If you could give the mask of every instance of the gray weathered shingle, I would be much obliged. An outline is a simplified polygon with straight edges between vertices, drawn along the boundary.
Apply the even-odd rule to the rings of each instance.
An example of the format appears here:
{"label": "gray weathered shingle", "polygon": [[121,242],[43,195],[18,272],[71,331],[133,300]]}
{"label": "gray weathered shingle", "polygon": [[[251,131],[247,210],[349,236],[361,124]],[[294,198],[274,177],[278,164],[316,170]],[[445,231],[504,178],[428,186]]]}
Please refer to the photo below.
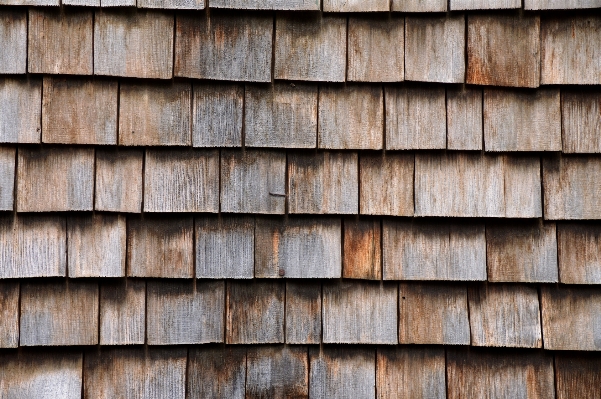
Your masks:
{"label": "gray weathered shingle", "polygon": [[0,348],[17,348],[19,344],[19,311],[20,287],[19,282],[9,281],[0,281]]}
{"label": "gray weathered shingle", "polygon": [[375,360],[375,353],[374,349],[351,348],[341,347],[309,348],[310,367],[309,380],[309,398],[342,398],[371,399],[375,397],[375,383],[376,379]]}
{"label": "gray weathered shingle", "polygon": [[128,279],[121,279],[116,281],[111,280],[100,285],[100,313],[99,317],[100,331],[100,345],[122,345],[145,344],[146,320],[146,282],[142,280]]}
{"label": "gray weathered shingle", "polygon": [[520,8],[522,4],[522,0],[450,0],[450,10],[471,10],[494,9],[515,9]]}
{"label": "gray weathered shingle", "polygon": [[564,90],[562,94],[561,111],[562,123],[563,153],[601,153],[601,138],[598,132],[601,131],[601,94],[597,91],[589,92],[585,92],[581,90]]}
{"label": "gray weathered shingle", "polygon": [[482,150],[483,142],[483,93],[480,89],[471,87],[467,88],[455,89],[448,87],[446,94],[447,118],[447,149],[452,150]]}
{"label": "gray weathered shingle", "polygon": [[562,283],[569,284],[601,284],[601,230],[597,224],[569,223],[557,223],[557,238],[559,274],[559,278]]}
{"label": "gray weathered shingle", "polygon": [[15,179],[16,157],[16,148],[12,147],[0,147],[0,211],[12,211],[14,207]]}
{"label": "gray weathered shingle", "polygon": [[193,84],[192,131],[192,143],[194,147],[240,147],[242,143],[242,135],[244,100],[245,94],[243,85],[217,84]]}
{"label": "gray weathered shingle", "polygon": [[190,349],[187,370],[187,393],[189,398],[199,399],[204,398],[227,399],[245,399],[246,370],[247,366],[246,357],[247,348],[242,346],[214,347],[200,346]]}
{"label": "gray weathered shingle", "polygon": [[141,213],[143,188],[143,165],[144,151],[140,149],[97,149],[96,154],[96,166],[95,189],[94,210],[101,211],[135,213]]}
{"label": "gray weathered shingle", "polygon": [[269,397],[276,398],[308,398],[309,370],[308,352],[306,347],[300,346],[256,346],[247,351],[246,398],[265,398]]}
{"label": "gray weathered shingle", "polygon": [[392,0],[392,11],[409,12],[443,12],[447,11],[447,0]]}
{"label": "gray weathered shingle", "polygon": [[287,344],[317,344],[321,343],[322,329],[322,284],[317,281],[288,281],[286,285],[285,332]]}
{"label": "gray weathered shingle", "polygon": [[5,143],[40,143],[42,124],[41,126],[42,103],[42,81],[36,78],[20,79],[16,79],[9,77],[2,77],[0,80],[0,108],[2,111],[0,114],[0,142]]}
{"label": "gray weathered shingle", "polygon": [[3,9],[0,13],[0,49],[0,73],[5,74],[22,74],[26,73],[27,52],[27,13],[23,10],[9,10]]}

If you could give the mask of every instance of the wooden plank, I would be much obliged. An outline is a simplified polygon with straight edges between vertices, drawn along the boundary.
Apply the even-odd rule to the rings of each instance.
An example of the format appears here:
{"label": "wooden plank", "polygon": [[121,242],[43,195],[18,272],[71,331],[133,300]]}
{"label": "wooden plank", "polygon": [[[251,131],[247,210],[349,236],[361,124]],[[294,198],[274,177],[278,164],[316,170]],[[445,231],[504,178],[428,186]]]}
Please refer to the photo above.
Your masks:
{"label": "wooden plank", "polygon": [[523,285],[495,284],[483,284],[476,286],[469,286],[468,295],[472,346],[481,346],[542,348],[542,338],[538,294],[537,287]]}
{"label": "wooden plank", "polygon": [[410,398],[446,399],[445,364],[445,351],[441,348],[428,348],[396,347],[394,348],[378,348],[376,362],[376,390],[378,399],[390,399],[403,397]]}
{"label": "wooden plank", "polygon": [[0,147],[0,211],[12,211],[14,207],[15,179],[16,157],[16,147]]}
{"label": "wooden plank", "polygon": [[533,0],[524,0],[524,10],[531,10],[572,9],[578,9],[597,8],[601,7],[601,0]]}
{"label": "wooden plank", "polygon": [[307,347],[299,346],[256,346],[248,349],[247,359],[246,398],[308,398],[308,366],[308,352]]}
{"label": "wooden plank", "polygon": [[0,108],[2,111],[0,114],[0,142],[5,143],[39,143],[41,135],[41,112],[42,81],[36,78],[18,79],[4,77],[0,79]]}
{"label": "wooden plank", "polygon": [[116,281],[100,284],[100,345],[121,345],[144,344],[145,340],[146,308],[146,282],[142,280],[124,279]]}
{"label": "wooden plank", "polygon": [[342,277],[353,279],[382,280],[381,228],[381,223],[379,219],[364,219],[344,218],[343,261]]}
{"label": "wooden plank", "polygon": [[99,7],[100,7],[101,3],[101,0],[61,0],[61,5],[78,6]]}
{"label": "wooden plank", "polygon": [[180,0],[139,0],[137,6],[140,8],[163,9],[177,9],[200,10],[204,9],[207,5],[205,0],[186,0],[182,1]]}
{"label": "wooden plank", "polygon": [[323,12],[374,12],[383,11],[385,12],[390,10],[390,2],[387,0],[371,0],[367,1],[361,0],[323,0]]}
{"label": "wooden plank", "polygon": [[601,93],[597,91],[588,92],[580,90],[562,90],[561,113],[562,120],[561,120],[563,144],[562,153],[601,153],[601,139],[594,132],[601,130]]}
{"label": "wooden plank", "polygon": [[144,191],[144,212],[204,212],[217,213],[219,209],[219,150],[150,150],[146,152],[145,164]]}
{"label": "wooden plank", "polygon": [[288,177],[289,213],[294,214],[304,213],[317,214],[357,214],[359,206],[358,157],[357,152],[321,152],[312,154],[302,153],[288,154]]}
{"label": "wooden plank", "polygon": [[298,218],[292,217],[288,219],[275,218],[271,219],[257,218],[255,234],[255,278],[276,278],[280,277],[293,278],[341,278],[342,250],[342,240],[341,220],[336,218]]}
{"label": "wooden plank", "polygon": [[465,16],[462,14],[431,17],[415,17],[407,16],[405,20],[405,80],[414,81],[452,83],[463,83],[465,74]]}
{"label": "wooden plank", "polygon": [[391,15],[384,17],[369,15],[369,17],[361,16],[355,17],[350,15],[348,23],[348,53],[347,80],[365,82],[399,82],[404,80],[404,19]]}
{"label": "wooden plank", "polygon": [[397,329],[398,325],[397,310],[397,288],[396,284],[380,282],[356,281],[347,282],[325,283],[323,287],[323,343],[372,344],[398,344]]}
{"label": "wooden plank", "polygon": [[29,12],[28,43],[28,55],[27,60],[29,73],[84,75],[93,75],[93,30],[94,16],[92,10],[73,10],[69,8],[53,9],[30,8]]}
{"label": "wooden plank", "polygon": [[17,185],[16,211],[21,212],[85,211],[91,211],[93,207],[94,175],[94,148],[76,147],[57,147],[29,148],[21,147],[18,152]]}
{"label": "wooden plank", "polygon": [[[517,9],[521,8],[522,4],[522,0],[450,0],[450,10],[473,10],[496,9]],[[526,3],[530,0],[525,0]]]}
{"label": "wooden plank", "polygon": [[98,211],[121,212],[140,213],[142,205],[143,179],[143,163],[144,153],[142,149],[96,149],[95,202],[94,209]]}
{"label": "wooden plank", "polygon": [[218,399],[245,399],[246,365],[246,348],[237,346],[211,348],[206,346],[196,348],[190,348],[187,372],[187,397],[191,399],[213,398]]}
{"label": "wooden plank", "polygon": [[240,147],[242,143],[243,112],[245,92],[243,85],[217,84],[193,84],[192,131],[192,142],[194,147]]}
{"label": "wooden plank", "polygon": [[273,31],[273,18],[272,14],[256,15],[247,14],[231,15],[215,13],[206,15],[177,15],[176,20],[175,36],[176,38],[174,75],[183,77],[218,80],[261,82],[271,82]]}
{"label": "wooden plank", "polygon": [[569,284],[601,284],[601,229],[595,224],[569,223],[557,223],[557,230],[558,261],[559,269],[559,279],[562,283]]}
{"label": "wooden plank", "polygon": [[101,7],[136,7],[136,0],[101,0]]}
{"label": "wooden plank", "polygon": [[273,281],[260,281],[254,280],[250,282],[232,281],[227,283],[226,306],[226,344],[247,344],[284,343],[284,336],[285,286],[283,282]]}
{"label": "wooden plank", "polygon": [[483,142],[483,93],[481,89],[466,88],[464,87],[460,89],[447,88],[447,149],[454,150],[482,150]]}
{"label": "wooden plank", "polygon": [[409,222],[384,219],[383,224],[383,280],[486,280],[486,248],[484,224],[480,223],[467,225],[435,222]]}
{"label": "wooden plank", "polygon": [[94,75],[102,75],[147,78],[154,79],[171,79],[173,67],[174,25],[174,14],[148,10],[109,10],[103,9],[95,12],[94,29]]}
{"label": "wooden plank", "polygon": [[529,87],[538,87],[540,79],[540,42],[539,38],[540,24],[540,17],[536,15],[525,14],[505,15],[472,15],[468,16],[467,53],[467,84],[474,84],[500,86]]}
{"label": "wooden plank", "polygon": [[192,89],[190,83],[162,83],[155,82],[148,84],[123,83],[120,87],[119,126],[119,145],[172,146],[191,146],[191,118],[190,114]]}
{"label": "wooden plank", "polygon": [[386,129],[386,149],[391,150],[424,149],[446,149],[446,116],[445,93],[444,87],[427,88],[409,87],[385,87]]}
{"label": "wooden plank", "polygon": [[320,282],[312,281],[287,281],[286,286],[285,325],[286,344],[321,344],[322,322],[322,286]]}
{"label": "wooden plank", "polygon": [[20,320],[20,346],[39,346],[98,345],[98,305],[99,301],[98,284],[73,280],[66,280],[66,282],[52,283],[24,283],[21,287]]}
{"label": "wooden plank", "polygon": [[384,128],[383,91],[381,87],[368,85],[346,85],[342,86],[321,86],[319,92],[318,137],[318,147],[330,149],[382,149]]}
{"label": "wooden plank", "polygon": [[27,13],[23,10],[15,10],[5,9],[0,12],[0,47],[3,49],[0,52],[0,74],[22,74],[26,73],[27,52]]}
{"label": "wooden plank", "polygon": [[245,96],[245,115],[244,119],[245,145],[251,147],[306,148],[316,148],[317,132],[318,89],[317,85],[275,83],[271,86],[265,86],[251,85],[247,86]]}
{"label": "wooden plank", "polygon": [[17,348],[19,343],[19,308],[20,286],[18,281],[0,281],[0,348]]}
{"label": "wooden plank", "polygon": [[447,11],[447,0],[392,0],[392,11],[409,12],[443,12]]}
{"label": "wooden plank", "polygon": [[181,282],[149,281],[147,288],[148,295],[147,310],[147,345],[165,345],[196,344],[216,342],[223,342],[224,334],[224,289],[225,285],[224,281],[208,282],[198,282],[194,280]]}
{"label": "wooden plank", "polygon": [[209,3],[211,8],[241,9],[244,10],[291,10],[298,11],[307,10],[320,11],[320,3],[312,0],[213,0]]}
{"label": "wooden plank", "polygon": [[142,219],[136,218],[129,219],[127,229],[127,254],[128,276],[135,277],[189,278],[193,278],[193,259],[194,255],[193,240],[193,219],[189,217],[171,217],[147,217]]}
{"label": "wooden plank", "polygon": [[601,395],[598,388],[601,384],[601,375],[599,371],[601,368],[601,359],[596,355],[591,356],[581,353],[573,354],[559,353],[555,355],[556,394],[558,399],[583,399],[590,398],[599,399]]}
{"label": "wooden plank", "polygon": [[73,216],[68,218],[67,225],[67,230],[69,277],[125,277],[126,243],[126,219],[124,215],[95,214],[90,216]]}
{"label": "wooden plank", "polygon": [[487,252],[488,280],[495,282],[558,282],[558,270],[556,230],[555,223],[542,223],[542,221],[528,221],[516,223],[495,223],[487,224],[486,234]]}
{"label": "wooden plank", "polygon": [[0,5],[8,5],[29,6],[59,6],[60,4],[59,0],[0,0]]}
{"label": "wooden plank", "polygon": [[347,17],[316,14],[299,16],[295,15],[280,15],[276,16],[274,60],[274,79],[312,81],[345,82],[346,66],[346,37]]}
{"label": "wooden plank", "polygon": [[187,349],[177,347],[164,349],[152,348],[110,348],[86,352],[84,366],[84,383],[83,398],[88,399],[94,398],[105,399],[118,397],[126,399],[141,398],[147,398],[151,399],[162,398],[185,399],[185,380],[187,357]]}

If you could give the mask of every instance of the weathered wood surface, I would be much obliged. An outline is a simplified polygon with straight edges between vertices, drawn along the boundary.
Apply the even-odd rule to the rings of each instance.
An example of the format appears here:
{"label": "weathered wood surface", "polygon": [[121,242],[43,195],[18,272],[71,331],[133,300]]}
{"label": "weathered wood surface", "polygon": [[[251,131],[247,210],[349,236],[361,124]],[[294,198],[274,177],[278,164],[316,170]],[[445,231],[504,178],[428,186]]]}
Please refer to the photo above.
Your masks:
{"label": "weathered wood surface", "polygon": [[144,196],[144,212],[204,212],[217,213],[219,209],[219,150],[147,150],[145,161]]}
{"label": "weathered wood surface", "polygon": [[446,96],[447,102],[447,149],[454,150],[482,150],[483,142],[483,94],[481,89],[465,88],[458,89],[447,88]]}
{"label": "weathered wood surface", "polygon": [[141,280],[127,279],[108,282],[100,285],[100,345],[121,345],[144,344],[145,340],[146,308],[146,282]]}
{"label": "weathered wood surface", "polygon": [[601,137],[596,133],[601,131],[601,93],[598,91],[588,92],[580,90],[562,90],[562,102],[561,107],[563,147],[562,148],[562,153],[601,153]]}
{"label": "weathered wood surface", "polygon": [[68,280],[66,282],[52,283],[25,283],[21,285],[20,322],[20,346],[39,346],[98,345],[99,291],[97,283]]}
{"label": "weathered wood surface", "polygon": [[323,287],[323,343],[372,344],[394,344],[398,343],[397,330],[398,325],[397,302],[397,288],[396,284],[380,282],[354,281],[346,282],[326,283]]}
{"label": "weathered wood surface", "polygon": [[0,284],[0,348],[17,348],[19,344],[19,309],[20,287],[19,282],[15,281],[2,281]]}
{"label": "weathered wood surface", "polygon": [[319,214],[357,214],[359,209],[358,154],[354,152],[321,152],[310,154],[302,153],[288,154],[288,201],[289,213],[296,214],[302,213]]}
{"label": "weathered wood surface", "polygon": [[538,87],[540,79],[540,42],[539,38],[540,26],[540,17],[536,15],[478,15],[468,16],[467,53],[467,84],[474,84],[500,86],[529,87]]}
{"label": "weathered wood surface", "polygon": [[390,2],[386,0],[323,0],[323,12],[365,12],[390,11]]}
{"label": "weathered wood surface", "polygon": [[76,147],[57,147],[27,148],[23,147],[18,150],[17,185],[17,196],[16,211],[21,212],[85,211],[93,210],[94,174],[94,148]]}
{"label": "weathered wood surface", "polygon": [[485,230],[483,223],[467,225],[444,223],[395,221],[391,220],[383,220],[383,280],[486,280],[486,253]]}
{"label": "weathered wood surface", "polygon": [[346,17],[340,16],[324,16],[318,14],[308,16],[284,15],[276,17],[274,60],[274,78],[288,80],[341,82],[345,81],[346,69],[346,53],[347,21]]}
{"label": "weathered wood surface", "polygon": [[[5,9],[0,12],[0,46],[2,50],[0,53],[0,74],[22,74],[26,73],[27,52],[27,14],[25,10],[7,10]],[[1,0],[0,4],[4,4]]]}
{"label": "weathered wood surface", "polygon": [[553,18],[543,18],[541,26],[541,84],[588,84],[596,85],[601,84],[601,55],[598,44],[601,40],[601,20],[596,16],[589,16],[585,14],[580,16]]}
{"label": "weathered wood surface", "polygon": [[196,271],[196,278],[208,278],[212,279],[221,278],[244,279],[252,279],[254,275],[255,245],[255,222],[253,217],[224,217],[204,217],[195,219]]}
{"label": "weathered wood surface", "polygon": [[466,285],[414,283],[401,283],[399,287],[399,344],[429,344],[470,345],[470,332]]}
{"label": "weathered wood surface", "polygon": [[544,349],[554,350],[601,351],[601,295],[598,288],[572,287],[563,285],[557,286],[541,286],[541,302],[544,345]]}
{"label": "weathered wood surface", "polygon": [[262,278],[275,278],[279,277],[294,278],[340,278],[342,261],[341,224],[340,218],[296,218],[292,217],[288,219],[276,219],[258,218],[256,222],[255,239],[255,277]]}
{"label": "weathered wood surface", "polygon": [[207,5],[205,0],[138,0],[137,6],[140,8],[165,9],[177,9],[200,10],[205,9],[206,5]]}
{"label": "weathered wood surface", "polygon": [[12,211],[14,207],[15,178],[16,158],[16,148],[12,147],[0,147],[0,211]]}
{"label": "weathered wood surface", "polygon": [[177,282],[149,281],[147,285],[147,344],[154,345],[200,344],[215,342],[223,342],[224,336],[224,319],[225,283],[221,281],[212,282],[190,281]]}
{"label": "weathered wood surface", "polygon": [[430,88],[421,88],[413,87],[385,87],[386,131],[386,150],[433,149],[446,149],[446,116],[445,93],[444,87]]}
{"label": "weathered wood surface", "polygon": [[101,7],[136,7],[136,0],[101,0]]}
{"label": "weathered wood surface", "polygon": [[409,12],[443,12],[447,11],[447,0],[392,0],[392,11]]}
{"label": "weathered wood surface", "polygon": [[100,7],[101,5],[101,0],[61,0],[61,5],[78,6],[96,7]]}
{"label": "weathered wood surface", "polygon": [[376,381],[375,358],[375,351],[368,349],[347,348],[343,347],[337,348],[322,348],[309,348],[310,369],[309,380],[309,398],[341,398],[372,399],[376,396],[375,387]]}
{"label": "weathered wood surface", "polygon": [[301,281],[297,282],[286,282],[285,332],[287,344],[321,344],[322,322],[322,284],[318,281]]}
{"label": "weathered wood surface", "polygon": [[227,283],[226,306],[226,344],[249,344],[284,343],[285,293],[285,286],[283,282],[275,281],[271,282],[261,281],[245,282],[233,281]]}
{"label": "weathered wood surface", "polygon": [[397,347],[395,348],[378,348],[376,362],[376,387],[378,399],[414,398],[446,399],[445,372],[445,351],[441,348],[427,348]]}
{"label": "weathered wood surface", "polygon": [[346,85],[342,87],[333,85],[320,87],[319,92],[318,133],[318,147],[329,149],[382,149],[383,145],[384,122],[383,91],[381,87],[368,85]]}
{"label": "weathered wood surface", "polygon": [[210,84],[193,84],[192,134],[192,143],[194,147],[240,147],[242,143],[242,137],[243,115],[245,91],[244,86],[223,84],[214,85]]}
{"label": "weathered wood surface", "polygon": [[212,0],[210,3],[210,8],[244,9],[243,10],[292,10],[296,11],[307,10],[311,10],[316,11],[320,10],[320,3],[313,0]]}
{"label": "weathered wood surface", "polygon": [[572,9],[576,9],[597,8],[601,7],[601,0],[524,0],[524,10],[531,10]]}
{"label": "weathered wood surface", "polygon": [[100,399],[119,398],[129,399],[140,398],[162,398],[185,399],[185,380],[187,357],[187,349],[175,347],[166,349],[148,348],[125,348],[95,349],[85,353],[84,372],[84,385],[83,398],[88,399],[96,398]]}
{"label": "weathered wood surface", "polygon": [[519,347],[538,348],[542,347],[542,337],[538,293],[537,288],[525,285],[493,284],[483,284],[476,286],[469,286],[468,295],[472,346]]}
{"label": "weathered wood surface", "polygon": [[144,153],[142,149],[96,149],[95,203],[94,209],[98,211],[141,213],[143,186],[143,163]]}
{"label": "weathered wood surface", "polygon": [[139,10],[125,11],[121,9],[115,10],[102,9],[95,12],[94,29],[94,75],[103,75],[159,79],[171,79],[173,67],[174,25],[174,18],[172,14],[155,11]]}
{"label": "weathered wood surface", "polygon": [[0,0],[0,5],[8,5],[29,6],[60,6],[60,0]]}
{"label": "weathered wood surface", "polygon": [[50,9],[31,8],[29,12],[28,41],[28,72],[33,73],[83,75],[92,75],[94,62],[93,49],[94,49],[93,30],[94,15],[92,10],[78,10],[74,11],[70,8]]}
{"label": "weathered wood surface", "polygon": [[126,83],[121,84],[120,91],[119,120],[119,145],[160,146],[188,146],[192,145],[191,132],[191,105],[192,89],[190,83],[162,83],[154,82],[150,84]]}
{"label": "weathered wood surface", "polygon": [[594,224],[564,223],[557,223],[557,244],[558,250],[559,280],[565,284],[601,284],[601,230],[598,225]]}
{"label": "weathered wood surface", "polygon": [[219,347],[213,348],[204,346],[197,348],[190,348],[187,372],[187,398],[194,399],[212,398],[219,399],[245,399],[246,369],[247,365],[246,348],[238,346]]}
{"label": "weathered wood surface", "polygon": [[381,223],[379,219],[368,219],[344,218],[343,261],[342,277],[353,279],[382,280]]}
{"label": "weathered wood surface", "polygon": [[193,15],[177,15],[176,20],[175,36],[176,38],[174,75],[183,77],[218,80],[261,82],[271,82],[273,33],[273,18],[272,14],[258,15],[230,15],[215,13],[211,15],[207,14],[201,16]]}
{"label": "weathered wood surface", "polygon": [[0,142],[5,143],[39,143],[41,138],[42,90],[42,81],[36,78],[20,79],[6,78],[4,77],[0,79],[0,114]]}
{"label": "weathered wood surface", "polygon": [[128,276],[135,277],[189,278],[193,278],[193,259],[194,255],[193,240],[193,219],[189,217],[184,218],[171,216],[167,217],[146,218],[142,219],[134,218],[128,220],[127,249]]}
{"label": "weathered wood surface", "polygon": [[412,81],[454,83],[463,83],[465,75],[465,16],[461,14],[431,17],[415,17],[407,16],[405,20],[405,80]]}
{"label": "weathered wood surface", "polygon": [[244,123],[245,145],[251,147],[308,148],[315,148],[317,139],[318,97],[318,89],[317,85],[276,83],[270,86],[250,85],[246,87],[245,98],[245,110]]}
{"label": "weathered wood surface", "polygon": [[[450,10],[473,10],[496,9],[517,9],[521,8],[522,4],[522,0],[450,0]],[[526,4],[529,0],[525,0]]]}
{"label": "weathered wood surface", "polygon": [[370,15],[369,17],[349,17],[348,26],[348,58],[347,81],[374,82],[399,82],[404,80],[404,20],[395,16],[379,17]]}
{"label": "weathered wood surface", "polygon": [[256,346],[248,349],[247,356],[246,399],[258,398],[308,398],[309,372],[308,349],[303,346]]}
{"label": "weathered wood surface", "polygon": [[601,368],[601,359],[597,356],[587,356],[582,353],[571,354],[559,353],[555,356],[556,395],[557,399],[600,399],[601,393],[598,388],[601,386],[601,373],[598,372]]}

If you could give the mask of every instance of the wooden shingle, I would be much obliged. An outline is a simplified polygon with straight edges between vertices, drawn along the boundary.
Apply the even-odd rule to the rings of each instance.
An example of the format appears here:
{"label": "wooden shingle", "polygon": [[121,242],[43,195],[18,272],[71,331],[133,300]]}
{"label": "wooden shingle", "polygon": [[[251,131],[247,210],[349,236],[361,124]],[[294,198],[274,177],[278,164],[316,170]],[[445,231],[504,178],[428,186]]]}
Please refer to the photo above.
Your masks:
{"label": "wooden shingle", "polygon": [[146,308],[146,282],[142,280],[124,279],[120,280],[100,284],[100,345],[121,345],[144,344],[145,340]]}
{"label": "wooden shingle", "polygon": [[601,129],[601,92],[598,91],[588,92],[580,90],[564,90],[562,94],[561,108],[563,145],[562,150],[563,153],[601,153],[601,137],[597,134]]}
{"label": "wooden shingle", "polygon": [[2,281],[0,284],[0,348],[14,348],[18,347],[19,341],[19,307],[20,289],[19,282],[11,281]]}
{"label": "wooden shingle", "polygon": [[379,219],[366,219],[344,218],[343,259],[343,265],[342,278],[354,279],[381,280],[382,276],[381,229],[381,223]]}
{"label": "wooden shingle", "polygon": [[101,7],[136,7],[136,0],[100,0],[101,2]]}
{"label": "wooden shingle", "polygon": [[295,10],[293,11],[310,10],[316,11],[320,10],[320,3],[313,0],[213,0],[209,3],[211,8],[241,9],[246,10]]}
{"label": "wooden shingle", "polygon": [[61,5],[76,6],[98,7],[102,6],[101,5],[101,0],[61,0]]}
{"label": "wooden shingle", "polygon": [[465,88],[459,89],[447,88],[447,107],[447,149],[454,150],[482,150],[483,140],[483,93],[481,89]]}
{"label": "wooden shingle", "polygon": [[569,284],[601,284],[601,230],[598,225],[594,224],[568,223],[557,223],[557,238],[559,273],[559,278],[562,283]]}
{"label": "wooden shingle", "polygon": [[192,143],[194,147],[240,147],[242,143],[242,134],[244,99],[244,87],[240,85],[221,84],[217,85],[207,84],[193,84],[192,131]]}
{"label": "wooden shingle", "polygon": [[367,0],[369,1],[361,0],[323,0],[323,12],[367,12],[390,11],[390,4],[389,0]]}
{"label": "wooden shingle", "polygon": [[[27,51],[27,14],[25,10],[10,10],[3,9],[0,13],[0,48],[3,48],[0,52],[0,74],[22,74],[26,73]],[[0,4],[5,4],[4,2],[0,0]]]}
{"label": "wooden shingle", "polygon": [[566,9],[578,9],[597,8],[601,7],[601,0],[524,0],[524,10],[550,10],[555,9],[559,10]]}
{"label": "wooden shingle", "polygon": [[559,353],[555,355],[555,361],[556,389],[557,399],[599,399],[601,395],[598,388],[601,384],[601,375],[599,371],[601,368],[601,360],[598,356],[588,356],[582,353],[571,354]]}
{"label": "wooden shingle", "polygon": [[42,90],[42,80],[37,78],[17,79],[3,76],[0,80],[0,111],[0,142],[5,143],[39,143],[41,138]]}
{"label": "wooden shingle", "polygon": [[321,344],[322,322],[322,286],[320,282],[310,281],[302,281],[298,282],[288,281],[286,285],[285,332],[287,344]]}
{"label": "wooden shingle", "polygon": [[144,153],[142,149],[131,149],[97,149],[96,154],[95,201],[94,209],[98,211],[140,213],[142,205],[143,181],[143,163]]}
{"label": "wooden shingle", "polygon": [[29,6],[60,6],[60,0],[0,0],[0,5],[8,5]]}
{"label": "wooden shingle", "polygon": [[164,9],[177,9],[198,10],[203,10],[206,6],[206,0],[142,0],[138,0],[137,7],[141,8]]}
{"label": "wooden shingle", "polygon": [[238,346],[219,347],[213,348],[203,346],[195,348],[190,348],[187,372],[187,390],[188,398],[193,399],[213,398],[218,399],[245,399],[246,361],[246,348]]}
{"label": "wooden shingle", "polygon": [[447,0],[392,0],[392,11],[409,12],[443,12],[447,11]]}
{"label": "wooden shingle", "polygon": [[[496,9],[516,9],[521,8],[522,0],[450,0],[450,9],[455,11],[456,10],[473,10]],[[527,2],[530,0],[524,0]],[[559,0],[564,1],[566,0]]]}
{"label": "wooden shingle", "polygon": [[308,398],[308,382],[309,365],[307,347],[299,346],[256,346],[248,349],[247,356],[246,399],[260,398]]}
{"label": "wooden shingle", "polygon": [[14,207],[15,179],[16,157],[16,148],[12,147],[0,147],[0,211],[12,211]]}

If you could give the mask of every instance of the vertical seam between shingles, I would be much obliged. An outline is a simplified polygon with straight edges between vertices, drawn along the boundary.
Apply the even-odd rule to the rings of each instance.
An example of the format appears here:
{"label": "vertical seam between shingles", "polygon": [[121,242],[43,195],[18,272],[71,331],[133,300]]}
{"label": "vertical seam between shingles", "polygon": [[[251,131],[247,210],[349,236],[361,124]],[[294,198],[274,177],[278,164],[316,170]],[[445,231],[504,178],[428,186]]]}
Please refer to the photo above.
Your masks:
{"label": "vertical seam between shingles", "polygon": [[[92,54],[92,76],[94,75],[95,65],[94,66],[95,42],[95,37],[94,33],[95,27],[95,18],[96,12],[94,11],[92,11],[92,50],[91,48]],[[100,0],[99,0],[99,4],[100,2]]]}
{"label": "vertical seam between shingles", "polygon": [[117,108],[115,133],[116,141],[116,143],[117,147],[120,143],[119,130],[120,132],[120,108],[121,86],[121,80],[117,80]]}
{"label": "vertical seam between shingles", "polygon": [[287,335],[286,331],[287,325],[286,320],[287,314],[286,309],[287,311],[287,293],[288,295],[287,288],[287,283],[285,279],[281,277],[280,281],[284,284],[284,303],[283,314],[283,343],[286,344],[287,342]]}
{"label": "vertical seam between shingles", "polygon": [[316,120],[315,141],[315,149],[319,149],[319,137],[320,139],[319,132],[320,128],[319,127],[319,123],[320,117],[319,119],[320,109],[320,104],[321,88],[321,84],[317,83],[317,93]]}
{"label": "vertical seam between shingles", "polygon": [[445,397],[448,399],[449,397],[449,388],[448,369],[448,346],[443,346],[444,355],[445,371],[444,375],[445,379]]}
{"label": "vertical seam between shingles", "polygon": [[247,99],[246,92],[247,85],[243,83],[242,88],[243,92],[242,111],[242,122],[240,136],[240,145],[241,149],[245,149],[246,131],[246,127],[245,123],[246,117],[246,103]]}
{"label": "vertical seam between shingles", "polygon": [[172,36],[173,41],[172,44],[172,60],[171,77],[172,82],[175,75],[176,49],[176,21],[177,17],[175,11],[173,14]]}
{"label": "vertical seam between shingles", "polygon": [[144,319],[145,317],[144,324],[144,345],[147,350],[148,342],[148,291],[148,285],[149,281],[145,279],[145,305],[144,303],[145,308]]}
{"label": "vertical seam between shingles", "polygon": [[[465,295],[467,312],[469,333],[469,345],[472,346],[473,344],[472,339],[471,318],[471,304],[469,292],[472,285],[479,284],[478,288],[479,290],[481,284],[483,284],[482,282],[468,282],[465,286]],[[485,281],[484,284],[486,284],[489,282]]]}
{"label": "vertical seam between shingles", "polygon": [[386,93],[385,86],[381,85],[382,94],[383,110],[382,119],[383,117],[382,126],[382,150],[385,154],[386,148],[386,118],[387,114],[386,101]]}
{"label": "vertical seam between shingles", "polygon": [[189,397],[188,392],[189,368],[190,370],[190,347],[186,345],[186,362],[184,378],[184,398],[186,399]]}

